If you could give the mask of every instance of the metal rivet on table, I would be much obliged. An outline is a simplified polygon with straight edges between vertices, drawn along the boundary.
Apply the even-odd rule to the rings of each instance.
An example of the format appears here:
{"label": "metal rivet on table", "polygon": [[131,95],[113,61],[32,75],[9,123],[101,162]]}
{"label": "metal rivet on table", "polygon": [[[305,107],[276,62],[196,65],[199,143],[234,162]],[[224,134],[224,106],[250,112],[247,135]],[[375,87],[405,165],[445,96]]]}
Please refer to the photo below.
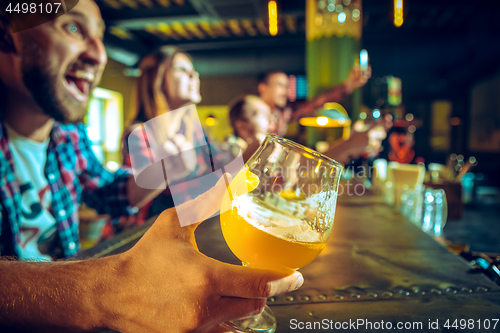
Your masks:
{"label": "metal rivet on table", "polygon": [[378,297],[377,293],[375,293],[369,292],[368,295],[369,297],[373,297],[374,298]]}
{"label": "metal rivet on table", "polygon": [[473,292],[473,290],[469,288],[465,287],[461,288],[461,290],[462,292],[471,293]]}
{"label": "metal rivet on table", "polygon": [[393,295],[393,293],[389,291],[386,291],[382,294],[385,296],[392,297]]}
{"label": "metal rivet on table", "polygon": [[354,298],[358,298],[358,299],[362,296],[359,294],[351,293],[351,297]]}
{"label": "metal rivet on table", "polygon": [[304,295],[300,297],[302,298],[301,299],[305,301],[306,301],[310,300],[310,296]]}
{"label": "metal rivet on table", "polygon": [[320,295],[319,294],[318,299],[323,300],[325,300],[327,298],[326,295]]}
{"label": "metal rivet on table", "polygon": [[332,296],[336,299],[337,299],[341,300],[345,298],[344,297],[343,295],[336,294]]}
{"label": "metal rivet on table", "polygon": [[480,292],[487,292],[488,290],[488,288],[480,286],[481,287],[477,287],[476,290]]}
{"label": "metal rivet on table", "polygon": [[287,301],[291,301],[290,302],[294,300],[294,297],[292,296],[288,296],[285,298]]}
{"label": "metal rivet on table", "polygon": [[421,295],[425,295],[426,293],[426,291],[422,291],[421,294]]}
{"label": "metal rivet on table", "polygon": [[273,302],[276,300],[275,297],[272,297],[268,298],[268,301]]}
{"label": "metal rivet on table", "polygon": [[445,290],[446,292],[453,293],[457,293],[457,290],[453,288],[449,287],[448,286]]}
{"label": "metal rivet on table", "polygon": [[443,292],[439,289],[432,288],[431,291],[431,293],[441,294]]}

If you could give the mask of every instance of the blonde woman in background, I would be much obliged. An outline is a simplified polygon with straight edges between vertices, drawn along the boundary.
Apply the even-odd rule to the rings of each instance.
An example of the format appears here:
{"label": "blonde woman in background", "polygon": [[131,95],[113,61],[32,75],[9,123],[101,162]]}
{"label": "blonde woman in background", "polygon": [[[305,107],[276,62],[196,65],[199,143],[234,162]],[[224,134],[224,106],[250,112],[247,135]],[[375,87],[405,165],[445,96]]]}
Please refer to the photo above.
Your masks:
{"label": "blonde woman in background", "polygon": [[[172,173],[178,181],[194,178],[212,170],[212,164],[222,164],[231,157],[226,154],[214,154],[211,161],[206,149],[193,147],[206,147],[206,139],[199,122],[195,107],[187,107],[201,102],[199,73],[194,69],[191,57],[184,51],[174,46],[165,46],[143,58],[139,66],[141,74],[136,83],[137,106],[135,115],[131,123],[125,130],[122,139],[122,149],[124,165],[132,167],[131,158],[129,151],[129,140],[139,140],[131,134],[134,129],[155,118],[162,123],[155,127],[156,140],[161,142],[164,149],[170,154],[179,158]],[[139,211],[136,218],[124,218],[114,226],[114,233],[131,225],[140,225],[147,219],[160,213],[164,210],[175,206],[169,187],[165,191]],[[192,198],[197,195],[197,191],[192,191],[197,182],[190,182],[179,195],[185,200]]]}

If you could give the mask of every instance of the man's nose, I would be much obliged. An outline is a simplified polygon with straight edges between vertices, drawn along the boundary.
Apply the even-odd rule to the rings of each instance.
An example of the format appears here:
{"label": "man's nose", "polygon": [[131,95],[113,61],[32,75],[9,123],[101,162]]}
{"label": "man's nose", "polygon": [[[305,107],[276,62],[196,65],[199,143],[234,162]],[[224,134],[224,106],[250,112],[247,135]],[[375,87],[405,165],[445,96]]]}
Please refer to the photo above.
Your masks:
{"label": "man's nose", "polygon": [[193,71],[190,72],[190,78],[199,78],[199,74],[198,72],[193,70]]}
{"label": "man's nose", "polygon": [[104,66],[107,62],[107,56],[105,48],[103,43],[101,39],[97,37],[89,38],[87,44],[87,48],[83,55],[86,59],[88,61],[97,66]]}

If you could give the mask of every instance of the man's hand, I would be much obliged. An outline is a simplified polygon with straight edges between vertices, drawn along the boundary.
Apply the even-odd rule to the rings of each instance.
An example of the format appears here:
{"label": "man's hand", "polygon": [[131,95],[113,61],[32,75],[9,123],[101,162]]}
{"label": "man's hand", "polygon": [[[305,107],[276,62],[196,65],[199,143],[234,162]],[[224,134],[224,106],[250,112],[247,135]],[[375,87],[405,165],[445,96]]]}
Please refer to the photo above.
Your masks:
{"label": "man's hand", "polygon": [[[0,261],[0,331],[9,332],[13,329],[17,332],[92,332],[112,329],[123,332],[226,332],[217,325],[223,322],[259,313],[263,308],[267,297],[291,291],[301,286],[303,279],[299,272],[289,276],[273,272],[226,264],[204,256],[197,249],[194,234],[197,224],[181,227],[175,208],[163,212],[151,228],[132,249],[121,254],[99,259],[74,262],[31,263]],[[213,214],[219,209],[226,187],[222,178],[215,187],[197,198],[180,206],[178,210],[188,210],[197,221],[201,221]]]}
{"label": "man's hand", "polygon": [[[172,208],[163,212],[151,228],[132,249],[116,257],[111,267],[116,269],[116,282],[110,286],[113,297],[109,298],[108,305],[113,311],[113,328],[122,332],[185,332],[189,331],[204,332],[223,322],[262,312],[267,297],[297,289],[302,283],[303,279],[299,272],[287,277],[282,274],[226,264],[204,256],[197,249],[194,232],[198,224],[181,227],[176,210]],[[223,176],[215,187],[197,198],[178,207],[177,210],[187,210],[195,214],[195,221],[202,221],[209,217],[219,209],[226,188]]]}
{"label": "man's hand", "polygon": [[366,70],[362,70],[358,63],[351,68],[351,69],[344,83],[346,87],[346,90],[350,93],[356,89],[364,86],[371,77],[372,73],[371,65],[368,65],[368,68]]}
{"label": "man's hand", "polygon": [[327,152],[323,153],[330,157],[345,165],[353,159],[356,159],[362,156],[366,153],[370,153],[375,149],[379,150],[382,141],[385,137],[384,125],[377,123],[373,123],[363,130],[359,132],[353,129],[351,132],[351,136],[346,140],[340,140],[332,145]]}

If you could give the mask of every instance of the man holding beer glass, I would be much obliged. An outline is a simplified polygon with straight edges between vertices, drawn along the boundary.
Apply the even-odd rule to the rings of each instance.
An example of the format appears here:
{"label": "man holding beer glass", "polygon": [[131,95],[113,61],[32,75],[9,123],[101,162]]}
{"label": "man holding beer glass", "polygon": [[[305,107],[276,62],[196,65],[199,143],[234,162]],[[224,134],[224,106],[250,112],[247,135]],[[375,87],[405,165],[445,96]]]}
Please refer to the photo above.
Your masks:
{"label": "man holding beer glass", "polygon": [[[47,230],[54,230],[53,241],[47,248],[59,248],[67,257],[78,250],[78,225],[77,206],[85,199],[105,210],[104,203],[111,210],[139,206],[159,191],[140,189],[129,175],[107,173],[98,163],[90,148],[90,143],[81,125],[76,125],[85,114],[90,93],[99,80],[107,60],[102,40],[104,27],[98,6],[93,0],[80,0],[78,4],[65,14],[33,28],[13,33],[4,6],[0,11],[0,94],[1,98],[0,157],[0,214],[2,255],[22,256],[21,234],[34,216],[40,217]],[[16,262],[2,257],[0,264],[0,330],[51,332],[116,330],[123,332],[147,331],[152,332],[220,331],[219,323],[261,312],[267,297],[297,289],[304,281],[299,272],[289,275],[225,264],[204,256],[197,250],[194,233],[197,223],[181,228],[177,213],[183,210],[195,211],[199,223],[216,212],[226,190],[225,181],[219,181],[216,186],[196,199],[162,213],[153,226],[133,248],[121,254],[94,260],[56,262]],[[40,187],[35,190],[35,197],[40,197],[36,204],[25,207],[21,195],[33,190],[35,185],[20,187],[27,181],[35,182],[34,177],[43,178]],[[81,192],[82,183],[92,192]]]}

